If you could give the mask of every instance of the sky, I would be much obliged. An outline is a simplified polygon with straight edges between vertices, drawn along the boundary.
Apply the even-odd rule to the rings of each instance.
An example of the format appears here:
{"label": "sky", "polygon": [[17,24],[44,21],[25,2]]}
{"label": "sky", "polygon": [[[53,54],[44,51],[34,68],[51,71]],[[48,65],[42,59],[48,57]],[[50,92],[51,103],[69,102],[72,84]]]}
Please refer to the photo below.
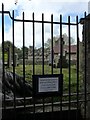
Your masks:
{"label": "sky", "polygon": [[[53,13],[53,21],[59,22],[60,20],[60,15],[62,15],[62,21],[64,22],[68,22],[68,16],[70,16],[70,22],[75,23],[76,21],[76,16],[78,15],[80,21],[80,18],[84,17],[84,12],[86,11],[88,15],[88,0],[74,0],[66,1],[68,0],[63,0],[63,2],[59,0],[18,0],[18,1],[17,4],[18,5],[15,5],[15,1],[17,1],[17,0],[0,0],[0,11],[2,10],[2,2],[4,5],[4,10],[9,11],[11,16],[12,16],[12,12],[14,9],[14,18],[17,19],[23,19],[23,12],[25,17],[24,19],[31,20],[32,20],[32,14],[34,11],[34,16],[35,20],[42,20],[42,12],[44,15],[44,20],[47,21],[51,21],[51,16]],[[14,26],[15,26],[14,30],[14,34],[15,44],[19,48],[23,46],[23,26],[22,22],[14,22]],[[5,41],[9,39],[12,43],[12,21],[9,15],[10,14],[5,14],[4,19],[5,17],[4,25],[5,29],[4,34]],[[32,23],[30,22],[26,23],[25,24],[25,46],[29,47],[29,46],[33,45],[33,32]],[[41,47],[42,43],[42,24],[40,23],[35,23],[35,46],[37,47]],[[45,22],[44,27],[44,42],[45,42],[49,39],[47,38],[51,38],[51,24],[46,24]],[[59,24],[55,25],[54,23],[53,28],[53,36],[59,36],[60,34],[60,26]],[[75,44],[76,42],[76,27],[71,25],[70,30],[71,38],[72,36],[75,40]],[[0,12],[0,43],[2,42],[2,16]],[[68,26],[63,25],[62,28],[62,34],[66,33],[68,36]],[[82,40],[82,27],[83,26],[79,25],[79,36],[81,42]]]}

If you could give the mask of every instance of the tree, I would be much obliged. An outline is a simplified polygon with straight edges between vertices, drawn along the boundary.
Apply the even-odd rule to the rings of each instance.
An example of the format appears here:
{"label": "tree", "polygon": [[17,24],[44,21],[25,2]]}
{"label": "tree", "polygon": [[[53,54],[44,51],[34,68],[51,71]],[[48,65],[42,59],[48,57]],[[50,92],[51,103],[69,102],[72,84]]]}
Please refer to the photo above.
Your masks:
{"label": "tree", "polygon": [[[65,32],[62,36],[62,37],[64,41],[64,45],[69,45],[69,38]],[[45,44],[45,48],[50,48],[52,43],[51,44],[51,39],[49,38],[46,42]],[[60,42],[60,36],[54,36],[53,39],[53,46],[55,45],[55,41],[56,43],[59,39]],[[75,39],[72,37],[70,37],[70,39],[71,45],[75,43]]]}
{"label": "tree", "polygon": [[[25,58],[28,58],[28,47],[25,46],[24,49],[22,48],[24,47],[20,48],[19,48],[14,45],[14,54],[17,53],[19,59],[22,59],[23,57],[23,50],[24,50],[25,54]],[[11,50],[11,54],[13,58],[13,43],[9,41],[4,41],[4,51],[7,52],[9,47]]]}
{"label": "tree", "polygon": [[[69,45],[69,38],[65,32],[62,36],[65,43],[65,45]],[[75,43],[75,41],[73,37],[70,37],[70,43],[73,44]]]}
{"label": "tree", "polygon": [[45,44],[44,47],[45,45],[45,49],[46,48],[50,47],[51,41],[51,39],[48,39]]}
{"label": "tree", "polygon": [[[4,52],[7,53],[8,52],[8,48],[10,48],[11,52],[11,56],[13,57],[13,43],[8,40],[6,41],[4,41]],[[14,45],[14,54],[17,53],[18,55],[18,57],[21,52],[21,50]]]}
{"label": "tree", "polygon": [[[52,42],[50,38],[46,41],[45,46],[45,48],[47,48],[51,47]],[[55,41],[59,39],[59,37],[58,36],[54,36],[53,39],[53,47],[55,45]]]}
{"label": "tree", "polygon": [[21,49],[22,55],[23,57],[23,52],[26,52],[24,54],[26,55],[24,56],[27,60],[28,56],[28,47],[24,46],[26,47],[22,47]]}

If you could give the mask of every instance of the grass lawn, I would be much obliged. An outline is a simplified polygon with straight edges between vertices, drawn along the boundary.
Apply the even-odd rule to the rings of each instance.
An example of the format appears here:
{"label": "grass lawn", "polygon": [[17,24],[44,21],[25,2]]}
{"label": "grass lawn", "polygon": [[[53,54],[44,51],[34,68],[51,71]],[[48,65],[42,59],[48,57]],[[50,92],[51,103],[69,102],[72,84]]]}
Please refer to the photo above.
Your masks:
{"label": "grass lawn", "polygon": [[[75,64],[74,66],[71,66],[70,72],[70,76],[69,73],[69,68],[64,68],[62,69],[63,77],[63,93],[68,93],[69,91],[69,81],[70,79],[70,83],[71,93],[76,92],[77,92],[77,72]],[[33,67],[32,65],[26,65],[25,68],[25,77],[28,82],[32,81]],[[35,68],[35,74],[37,75],[38,74],[42,75],[42,65],[36,65],[34,66]],[[52,69],[51,66],[48,65],[44,65],[44,74],[51,74],[52,73]],[[20,65],[15,68],[15,72],[20,75],[23,76],[23,65]],[[53,68],[53,74],[60,74],[60,68]],[[81,82],[79,78],[79,88],[81,83]],[[10,70],[13,68],[8,69]]]}
{"label": "grass lawn", "polygon": [[[53,101],[57,102],[55,101],[60,101],[62,97],[62,101],[77,100],[77,70],[75,65],[73,66],[71,66],[70,71],[70,76],[69,73],[69,68],[64,68],[62,69],[63,79],[63,96],[61,97],[55,97],[54,96]],[[26,65],[25,68],[25,79],[29,82],[33,81],[32,80],[33,70],[33,66],[31,65]],[[35,70],[35,74],[38,75],[38,74],[42,75],[42,67],[43,69],[42,65],[36,65],[34,66]],[[15,70],[15,71],[18,75],[23,76],[23,65],[20,65],[16,67]],[[44,74],[50,74],[52,73],[52,69],[51,66],[47,65],[44,65]],[[60,68],[53,68],[53,74],[60,74]],[[78,84],[79,92],[82,90],[80,89],[81,87],[81,77],[79,73],[80,78],[79,76],[78,82],[79,86]],[[74,106],[74,107],[78,105],[75,103],[71,103],[71,106],[75,105]],[[45,101],[47,102],[49,100],[50,102],[52,98],[48,99],[47,97]],[[76,93],[76,94],[69,96],[69,90],[71,94],[75,93]],[[10,71],[12,71],[12,68],[7,69]],[[81,97],[80,95],[78,99],[81,99]],[[69,83],[70,80],[70,85]],[[67,94],[66,96],[64,95]]]}

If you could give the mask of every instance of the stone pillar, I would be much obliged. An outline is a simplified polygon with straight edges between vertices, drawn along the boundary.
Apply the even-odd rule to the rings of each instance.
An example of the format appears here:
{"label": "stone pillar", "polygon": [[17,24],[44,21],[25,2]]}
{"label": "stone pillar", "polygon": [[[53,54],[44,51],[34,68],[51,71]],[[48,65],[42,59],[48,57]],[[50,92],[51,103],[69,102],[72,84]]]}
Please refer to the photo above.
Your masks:
{"label": "stone pillar", "polygon": [[[90,94],[90,14],[89,17],[88,15],[89,19],[86,23],[87,29],[86,28],[86,33],[87,47],[87,92],[89,92]],[[90,101],[88,101],[87,104],[87,113],[89,120],[90,120]],[[90,95],[89,93],[87,98],[90,100]]]}
{"label": "stone pillar", "polygon": [[[83,41],[82,42],[83,46],[82,53],[83,54],[82,57],[83,55],[82,60],[82,65],[81,66],[82,72],[83,78],[82,76],[83,79],[82,90],[84,93],[85,94],[85,81],[86,83],[86,91],[89,93],[90,93],[90,15],[88,15],[85,19],[81,19],[81,23],[83,24]],[[90,120],[90,101],[87,100],[90,100],[90,94],[87,94],[86,93],[87,98],[86,96],[87,101],[86,104],[86,116],[88,120]],[[82,115],[84,115],[85,113],[84,109],[85,111],[85,104],[84,102],[81,106],[82,110],[81,108],[82,112]],[[86,69],[85,66],[85,43],[86,45]],[[86,70],[86,80],[85,77],[85,68]],[[83,97],[84,101],[85,99],[85,95]]]}
{"label": "stone pillar", "polygon": [[0,45],[0,120],[1,120],[2,116],[2,108],[1,110],[2,106],[2,50]]}

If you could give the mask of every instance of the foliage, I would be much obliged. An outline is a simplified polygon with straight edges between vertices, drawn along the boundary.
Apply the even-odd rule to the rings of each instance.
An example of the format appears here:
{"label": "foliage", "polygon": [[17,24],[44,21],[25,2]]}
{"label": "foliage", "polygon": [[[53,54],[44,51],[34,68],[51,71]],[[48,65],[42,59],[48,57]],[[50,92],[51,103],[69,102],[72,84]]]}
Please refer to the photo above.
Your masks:
{"label": "foliage", "polygon": [[[65,33],[62,35],[65,45],[69,45],[69,36]],[[51,44],[52,40],[50,38],[46,41],[45,46],[45,48],[51,47]],[[53,46],[54,46],[56,41],[60,40],[60,36],[54,36],[53,38]],[[70,37],[71,44],[74,44],[75,42],[74,38],[72,37]]]}
{"label": "foliage", "polygon": [[4,55],[4,61],[7,62],[8,60],[8,54],[6,52]]}
{"label": "foliage", "polygon": [[[69,45],[69,35],[68,37],[66,33],[65,33],[62,35],[65,42],[65,45]],[[74,38],[70,36],[70,44],[74,44],[75,42]]]}
{"label": "foliage", "polygon": [[23,47],[21,48],[22,56],[23,56],[23,52],[25,52],[24,56],[25,55],[24,57],[27,58],[28,58],[28,48],[27,47]]}
{"label": "foliage", "polygon": [[[16,47],[14,44],[14,53],[17,53],[19,59],[22,59],[23,57],[23,50],[24,50],[25,58],[28,58],[28,49],[25,45],[24,49],[23,47],[21,49]],[[9,41],[4,41],[4,48],[5,54],[8,50],[9,48],[11,50],[11,54],[13,57],[13,43]]]}
{"label": "foliage", "polygon": [[[45,48],[51,47],[52,41],[50,38],[46,41],[45,46]],[[58,36],[54,36],[53,39],[53,45],[55,45],[55,41],[59,39],[59,37]]]}

